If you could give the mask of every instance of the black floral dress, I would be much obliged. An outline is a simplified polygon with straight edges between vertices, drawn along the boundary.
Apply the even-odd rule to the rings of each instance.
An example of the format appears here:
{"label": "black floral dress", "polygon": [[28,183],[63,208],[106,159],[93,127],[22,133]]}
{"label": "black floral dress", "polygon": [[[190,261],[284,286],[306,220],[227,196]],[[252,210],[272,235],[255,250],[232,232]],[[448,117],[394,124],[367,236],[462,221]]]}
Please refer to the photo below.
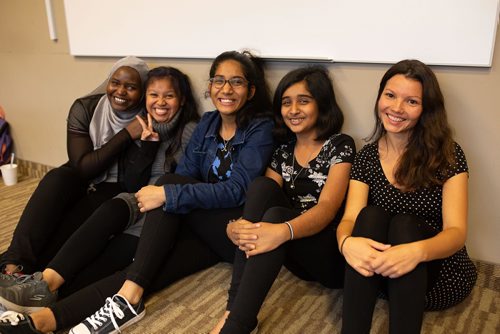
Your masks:
{"label": "black floral dress", "polygon": [[280,146],[274,153],[271,161],[270,168],[282,176],[284,181],[283,188],[285,194],[290,200],[293,208],[303,213],[318,203],[319,197],[327,178],[330,167],[338,163],[348,162],[353,163],[355,155],[355,145],[353,140],[350,136],[343,134],[335,134],[325,141],[319,153],[313,160],[309,161],[308,166],[300,166],[296,160],[294,155],[295,141]]}

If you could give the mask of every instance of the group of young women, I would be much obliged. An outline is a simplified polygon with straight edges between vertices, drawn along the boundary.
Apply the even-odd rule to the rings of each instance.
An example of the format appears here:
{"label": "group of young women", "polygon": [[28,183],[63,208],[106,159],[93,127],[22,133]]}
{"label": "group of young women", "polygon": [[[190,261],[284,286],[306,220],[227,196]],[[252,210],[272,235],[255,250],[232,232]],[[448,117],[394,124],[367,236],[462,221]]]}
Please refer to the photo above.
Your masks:
{"label": "group of young women", "polygon": [[459,303],[469,294],[476,280],[476,269],[466,253],[468,168],[461,146],[453,141],[437,79],[428,66],[416,60],[404,60],[391,67],[382,78],[374,111],[376,123],[370,142],[356,154],[354,140],[341,132],[344,116],[336,100],[328,70],[319,66],[300,67],[283,76],[271,101],[261,60],[246,52],[228,51],[219,55],[211,65],[206,96],[210,98],[216,110],[199,115],[188,77],[173,67],[160,67],[150,70],[142,60],[131,56],[120,60],[113,67],[103,87],[74,102],[68,118],[68,163],[49,172],[42,180],[27,205],[16,228],[11,245],[1,258],[0,303],[9,310],[0,315],[0,333],[44,333],[72,327],[69,333],[115,333],[140,320],[145,315],[144,298],[178,280],[222,261],[234,263],[226,310],[210,333],[249,333],[257,329],[257,315],[268,292],[283,265],[301,279],[316,281],[329,288],[344,288],[342,333],[369,333],[376,298],[381,294],[389,300],[391,333],[420,333],[424,309],[443,309]]}

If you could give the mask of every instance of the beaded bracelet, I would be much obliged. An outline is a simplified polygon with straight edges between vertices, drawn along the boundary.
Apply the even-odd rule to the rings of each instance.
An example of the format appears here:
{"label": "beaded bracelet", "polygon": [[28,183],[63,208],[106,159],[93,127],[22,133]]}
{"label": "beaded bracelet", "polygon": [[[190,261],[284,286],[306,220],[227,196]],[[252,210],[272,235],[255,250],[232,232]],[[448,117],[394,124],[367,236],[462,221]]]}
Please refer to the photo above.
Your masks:
{"label": "beaded bracelet", "polygon": [[290,240],[293,240],[294,238],[294,233],[293,228],[289,222],[287,221],[283,222],[288,226],[290,233]]}
{"label": "beaded bracelet", "polygon": [[340,248],[340,252],[343,256],[343,247],[346,240],[352,236],[350,235],[349,235],[345,237],[342,242]]}

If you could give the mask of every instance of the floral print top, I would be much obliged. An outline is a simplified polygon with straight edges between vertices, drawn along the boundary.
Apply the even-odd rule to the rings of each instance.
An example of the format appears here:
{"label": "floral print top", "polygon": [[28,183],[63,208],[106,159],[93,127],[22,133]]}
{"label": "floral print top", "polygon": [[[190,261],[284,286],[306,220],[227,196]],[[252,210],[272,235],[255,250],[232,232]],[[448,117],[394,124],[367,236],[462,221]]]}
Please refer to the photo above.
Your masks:
{"label": "floral print top", "polygon": [[300,166],[296,160],[294,153],[295,141],[290,142],[282,145],[276,149],[273,155],[270,166],[271,169],[282,176],[284,182],[283,189],[285,193],[290,200],[293,207],[303,213],[318,203],[319,197],[328,175],[330,167],[339,163],[353,163],[355,155],[355,144],[353,140],[350,136],[343,134],[334,134],[325,141],[318,155],[308,162],[308,166]]}

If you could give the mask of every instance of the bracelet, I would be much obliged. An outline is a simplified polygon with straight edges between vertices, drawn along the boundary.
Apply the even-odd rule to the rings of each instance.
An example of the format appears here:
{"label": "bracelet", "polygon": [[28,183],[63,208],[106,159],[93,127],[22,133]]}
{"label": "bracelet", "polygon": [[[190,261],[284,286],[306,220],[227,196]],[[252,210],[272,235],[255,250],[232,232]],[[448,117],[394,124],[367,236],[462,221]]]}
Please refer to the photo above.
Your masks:
{"label": "bracelet", "polygon": [[343,247],[346,240],[352,236],[350,235],[349,235],[345,237],[342,242],[340,248],[340,252],[343,256]]}
{"label": "bracelet", "polygon": [[294,233],[293,228],[289,222],[287,221],[283,222],[288,226],[290,234],[290,240],[293,240],[294,238]]}

